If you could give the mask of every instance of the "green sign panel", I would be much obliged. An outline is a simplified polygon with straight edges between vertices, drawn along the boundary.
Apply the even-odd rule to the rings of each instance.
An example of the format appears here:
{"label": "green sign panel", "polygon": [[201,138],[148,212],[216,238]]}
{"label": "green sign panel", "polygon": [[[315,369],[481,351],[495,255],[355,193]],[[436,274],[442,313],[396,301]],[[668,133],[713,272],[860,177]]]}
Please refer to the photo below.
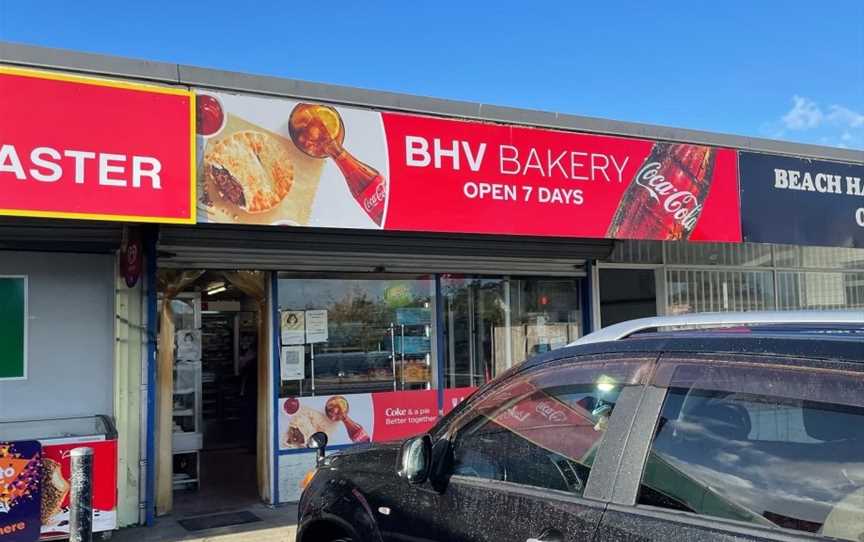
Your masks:
{"label": "green sign panel", "polygon": [[6,277],[0,276],[0,379],[25,378],[26,370],[27,282],[25,277]]}

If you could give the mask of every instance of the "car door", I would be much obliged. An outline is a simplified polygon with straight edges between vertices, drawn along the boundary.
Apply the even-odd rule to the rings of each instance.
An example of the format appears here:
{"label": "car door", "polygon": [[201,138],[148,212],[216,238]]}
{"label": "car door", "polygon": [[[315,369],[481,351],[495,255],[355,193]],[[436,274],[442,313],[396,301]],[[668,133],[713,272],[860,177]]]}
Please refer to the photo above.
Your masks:
{"label": "car door", "polygon": [[660,361],[651,386],[647,389],[623,455],[610,504],[597,533],[597,540],[667,541],[671,539],[772,541],[779,540],[864,540],[864,392],[864,365],[763,356],[713,355],[666,356]]}
{"label": "car door", "polygon": [[614,455],[620,439],[606,439],[607,435],[626,431],[642,390],[641,384],[656,356],[636,357],[603,356],[554,362],[515,374],[472,400],[452,421],[442,437],[449,451],[435,468],[441,469],[445,483],[436,495],[438,512],[436,533],[439,539],[457,542],[498,542],[517,541],[572,542],[592,540],[604,511],[604,502],[591,498],[592,467],[599,456]]}

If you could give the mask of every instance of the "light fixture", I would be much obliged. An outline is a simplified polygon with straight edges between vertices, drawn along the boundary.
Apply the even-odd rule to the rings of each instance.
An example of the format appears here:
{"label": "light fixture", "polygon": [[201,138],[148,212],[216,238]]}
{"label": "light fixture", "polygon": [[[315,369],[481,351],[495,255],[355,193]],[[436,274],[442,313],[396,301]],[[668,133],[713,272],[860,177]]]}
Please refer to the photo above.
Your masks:
{"label": "light fixture", "polygon": [[224,283],[220,285],[208,290],[207,291],[208,296],[212,296],[219,293],[223,292],[227,290],[227,288],[224,284]]}

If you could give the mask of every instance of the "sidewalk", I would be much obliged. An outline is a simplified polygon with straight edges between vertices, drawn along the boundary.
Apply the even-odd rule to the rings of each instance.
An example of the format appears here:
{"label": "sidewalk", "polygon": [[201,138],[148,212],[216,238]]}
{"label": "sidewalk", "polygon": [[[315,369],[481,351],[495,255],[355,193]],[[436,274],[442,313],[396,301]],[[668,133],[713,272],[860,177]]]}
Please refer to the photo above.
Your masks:
{"label": "sidewalk", "polygon": [[260,504],[242,509],[251,512],[262,520],[256,522],[192,532],[188,531],[178,523],[178,519],[190,519],[170,516],[157,519],[155,526],[151,528],[139,527],[123,529],[115,533],[110,542],[170,542],[177,541],[200,542],[294,542],[296,531],[297,505],[286,505],[273,508]]}

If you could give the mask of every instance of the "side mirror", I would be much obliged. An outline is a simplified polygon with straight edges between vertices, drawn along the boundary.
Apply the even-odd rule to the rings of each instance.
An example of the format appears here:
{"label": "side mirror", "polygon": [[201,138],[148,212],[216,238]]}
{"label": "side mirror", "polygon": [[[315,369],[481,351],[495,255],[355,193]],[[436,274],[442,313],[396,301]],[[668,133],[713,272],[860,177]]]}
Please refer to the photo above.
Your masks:
{"label": "side mirror", "polygon": [[307,448],[311,448],[316,449],[317,453],[316,460],[319,464],[325,457],[328,440],[327,434],[319,431],[312,435],[307,442]]}
{"label": "side mirror", "polygon": [[431,453],[432,449],[431,438],[427,435],[423,435],[411,439],[405,442],[402,447],[399,455],[398,476],[406,480],[411,484],[420,484],[426,481],[428,478],[431,465]]}

